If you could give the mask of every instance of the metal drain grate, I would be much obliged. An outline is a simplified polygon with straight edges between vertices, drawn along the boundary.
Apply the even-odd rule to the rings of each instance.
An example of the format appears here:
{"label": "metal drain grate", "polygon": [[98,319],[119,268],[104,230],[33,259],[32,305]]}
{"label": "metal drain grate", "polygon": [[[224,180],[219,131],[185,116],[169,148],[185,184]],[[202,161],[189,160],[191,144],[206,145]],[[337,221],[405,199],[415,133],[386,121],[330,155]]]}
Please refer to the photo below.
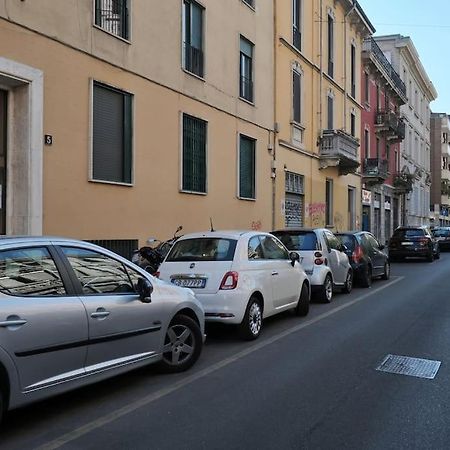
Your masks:
{"label": "metal drain grate", "polygon": [[386,372],[423,378],[434,379],[440,367],[441,361],[437,361],[388,354],[383,361],[375,370]]}

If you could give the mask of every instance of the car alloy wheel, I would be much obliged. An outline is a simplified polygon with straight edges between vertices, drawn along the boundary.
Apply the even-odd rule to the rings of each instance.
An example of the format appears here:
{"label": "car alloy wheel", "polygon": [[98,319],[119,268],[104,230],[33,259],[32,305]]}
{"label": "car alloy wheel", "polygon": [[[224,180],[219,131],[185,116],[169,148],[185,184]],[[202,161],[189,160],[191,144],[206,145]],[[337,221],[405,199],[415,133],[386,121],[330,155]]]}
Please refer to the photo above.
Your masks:
{"label": "car alloy wheel", "polygon": [[383,281],[384,280],[388,280],[390,277],[390,266],[389,262],[386,262],[384,266],[384,272],[382,276]]}
{"label": "car alloy wheel", "polygon": [[333,286],[332,279],[330,274],[327,274],[325,278],[324,282],[321,288],[320,299],[322,301],[326,303],[330,303],[332,299],[333,293]]}
{"label": "car alloy wheel", "polygon": [[179,315],[174,318],[168,328],[166,334],[163,349],[163,358],[161,362],[162,367],[165,371],[172,372],[179,372],[187,369],[193,365],[200,355],[202,345],[201,332],[199,326],[189,317],[183,315]]}
{"label": "car alloy wheel", "polygon": [[262,325],[262,309],[258,298],[252,297],[249,302],[242,322],[240,327],[241,331],[242,337],[247,340],[251,340],[256,339],[259,335],[261,331]]}
{"label": "car alloy wheel", "polygon": [[350,293],[352,289],[353,285],[353,274],[352,270],[349,270],[347,273],[346,280],[344,286],[342,290],[345,293]]}

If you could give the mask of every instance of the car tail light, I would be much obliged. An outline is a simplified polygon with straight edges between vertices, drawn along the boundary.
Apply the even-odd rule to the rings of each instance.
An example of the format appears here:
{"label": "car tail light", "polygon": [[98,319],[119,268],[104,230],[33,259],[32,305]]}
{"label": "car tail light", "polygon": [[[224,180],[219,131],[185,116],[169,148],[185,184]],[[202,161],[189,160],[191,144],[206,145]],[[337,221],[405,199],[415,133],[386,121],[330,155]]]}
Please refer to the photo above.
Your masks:
{"label": "car tail light", "polygon": [[160,277],[160,272],[158,271],[157,270],[154,274],[155,277],[158,278]]}
{"label": "car tail light", "polygon": [[359,262],[363,257],[363,251],[361,246],[359,245],[358,244],[355,248],[355,249],[352,254],[352,258],[355,263],[359,263]]}
{"label": "car tail light", "polygon": [[223,278],[220,285],[220,290],[231,290],[236,288],[237,287],[238,279],[238,272],[231,271],[226,273]]}
{"label": "car tail light", "polygon": [[314,264],[318,265],[322,265],[324,262],[323,256],[321,252],[316,252],[314,253],[315,261],[314,259]]}

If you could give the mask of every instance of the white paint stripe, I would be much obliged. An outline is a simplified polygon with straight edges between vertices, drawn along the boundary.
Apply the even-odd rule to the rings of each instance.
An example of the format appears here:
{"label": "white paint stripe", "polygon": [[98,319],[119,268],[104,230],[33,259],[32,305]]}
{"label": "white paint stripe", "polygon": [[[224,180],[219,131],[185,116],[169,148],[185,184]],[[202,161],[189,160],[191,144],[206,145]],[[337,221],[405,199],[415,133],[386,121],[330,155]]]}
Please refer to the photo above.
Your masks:
{"label": "white paint stripe", "polygon": [[391,286],[404,278],[403,276],[396,277],[389,282],[360,296],[355,299],[333,309],[329,311],[269,338],[261,341],[236,354],[214,364],[200,371],[188,376],[173,384],[154,393],[148,395],[111,413],[105,415],[97,419],[37,448],[37,450],[52,450],[57,449],[68,443],[77,439],[88,433],[136,410],[204,377],[236,361],[281,339],[320,321],[361,301]]}

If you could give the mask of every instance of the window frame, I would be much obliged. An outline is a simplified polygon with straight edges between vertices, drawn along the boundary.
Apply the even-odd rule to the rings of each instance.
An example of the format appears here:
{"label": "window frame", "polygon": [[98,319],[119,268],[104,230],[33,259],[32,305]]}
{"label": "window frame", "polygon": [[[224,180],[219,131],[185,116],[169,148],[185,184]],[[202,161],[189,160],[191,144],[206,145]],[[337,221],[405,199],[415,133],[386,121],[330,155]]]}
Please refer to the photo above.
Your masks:
{"label": "window frame", "polygon": [[[301,52],[302,50],[302,43],[303,37],[302,32],[303,0],[292,0],[292,46],[296,49]],[[296,37],[296,32],[298,33],[298,37],[299,41],[297,46]]]}
{"label": "window frame", "polygon": [[97,23],[97,3],[102,1],[100,0],[92,0],[92,7],[93,11],[92,18],[93,22],[92,23],[93,27],[128,44],[131,44],[132,28],[132,11],[131,0],[121,0],[124,2],[126,10],[126,23],[125,27],[126,33],[126,38],[109,30],[103,27],[102,27],[101,23]]}
{"label": "window frame", "polygon": [[[239,133],[238,136],[238,153],[237,157],[238,165],[237,163],[238,169],[237,183],[238,181],[237,197],[241,200],[256,201],[257,197],[256,193],[257,191],[257,140],[245,134]],[[253,196],[251,197],[243,196],[241,190],[241,151],[242,147],[241,145],[243,139],[253,143],[253,148],[252,146],[253,156]]]}
{"label": "window frame", "polygon": [[335,66],[334,68],[335,45],[335,20],[332,14],[328,11],[327,18],[327,52],[328,56],[327,60],[328,64],[327,65],[327,69],[326,73],[330,78],[334,79],[334,72]]}
{"label": "window frame", "polygon": [[352,42],[350,46],[351,56],[351,81],[350,79],[351,87],[351,94],[352,98],[356,99],[356,44]]}
{"label": "window frame", "polygon": [[[134,180],[135,174],[135,156],[134,152],[135,146],[134,120],[135,116],[135,107],[134,94],[130,92],[95,79],[91,78],[90,81],[90,105],[89,126],[90,130],[89,143],[89,155],[88,180],[89,182],[106,184],[133,187],[135,182]],[[124,110],[123,131],[124,138],[123,149],[124,167],[126,152],[129,151],[129,159],[128,163],[130,172],[130,181],[117,181],[105,180],[94,178],[94,95],[95,85],[110,90],[128,97],[129,99],[129,128],[127,132],[126,127],[127,118]],[[129,139],[128,144],[129,148],[127,151],[125,139]]]}
{"label": "window frame", "polygon": [[[255,103],[255,86],[254,79],[255,75],[254,73],[255,47],[254,43],[241,34],[239,36],[239,98],[244,101],[252,105],[256,104]],[[245,93],[243,87],[243,78],[250,82],[250,93],[249,98],[244,96]],[[250,45],[251,51],[251,58],[242,51],[242,42],[244,41]],[[250,77],[247,77],[244,73],[245,64],[244,63],[245,60],[250,60]]]}
{"label": "window frame", "polygon": [[[302,125],[302,120],[303,116],[302,112],[302,72],[298,69],[295,66],[292,70],[292,122],[297,125]],[[296,76],[298,80],[298,98],[296,95],[296,88],[295,84],[296,80]],[[298,119],[296,116],[296,105],[295,103],[296,97],[298,101]]]}
{"label": "window frame", "polygon": [[332,227],[334,224],[334,217],[333,219],[334,211],[334,190],[333,179],[329,178],[326,178],[326,182],[325,203],[325,225]]}
{"label": "window frame", "polygon": [[[180,114],[180,179],[180,185],[179,190],[181,193],[197,195],[207,195],[208,191],[209,175],[208,177],[209,169],[208,153],[209,143],[209,122],[202,118],[188,112],[183,112],[183,110]],[[205,188],[204,192],[185,189],[183,185],[184,171],[184,116],[188,116],[196,120],[201,121],[205,124]]]}
{"label": "window frame", "polygon": [[[205,76],[205,27],[205,11],[206,9],[202,4],[195,0],[182,0],[181,41],[181,64],[182,70],[189,74],[204,80]],[[198,73],[187,66],[186,51],[187,40],[186,23],[186,4],[190,4],[190,7],[200,8],[201,16],[201,48],[199,49],[189,44],[192,47],[201,52],[201,62],[200,73]],[[190,19],[192,24],[192,11],[191,9]],[[192,37],[192,31],[189,37],[191,39]]]}

